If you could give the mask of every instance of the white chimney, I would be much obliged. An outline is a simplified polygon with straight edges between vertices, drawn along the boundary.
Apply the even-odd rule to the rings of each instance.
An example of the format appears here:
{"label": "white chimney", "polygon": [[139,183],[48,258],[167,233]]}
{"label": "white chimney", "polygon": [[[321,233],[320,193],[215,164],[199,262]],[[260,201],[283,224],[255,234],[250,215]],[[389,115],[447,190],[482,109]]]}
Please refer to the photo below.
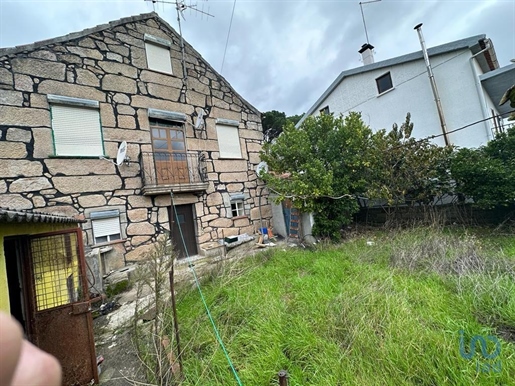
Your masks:
{"label": "white chimney", "polygon": [[374,59],[373,52],[374,47],[371,44],[367,43],[363,45],[362,44],[361,50],[360,48],[359,52],[362,56],[362,60],[364,65],[366,65],[374,63]]}

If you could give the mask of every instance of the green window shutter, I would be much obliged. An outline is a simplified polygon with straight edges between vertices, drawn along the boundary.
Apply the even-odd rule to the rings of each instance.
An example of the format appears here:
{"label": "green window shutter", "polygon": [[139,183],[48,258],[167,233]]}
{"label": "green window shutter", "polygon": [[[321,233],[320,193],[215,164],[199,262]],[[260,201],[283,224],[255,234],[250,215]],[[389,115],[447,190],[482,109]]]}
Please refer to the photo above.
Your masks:
{"label": "green window shutter", "polygon": [[66,105],[52,105],[52,125],[55,151],[55,155],[60,156],[104,156],[99,113],[98,109]]}

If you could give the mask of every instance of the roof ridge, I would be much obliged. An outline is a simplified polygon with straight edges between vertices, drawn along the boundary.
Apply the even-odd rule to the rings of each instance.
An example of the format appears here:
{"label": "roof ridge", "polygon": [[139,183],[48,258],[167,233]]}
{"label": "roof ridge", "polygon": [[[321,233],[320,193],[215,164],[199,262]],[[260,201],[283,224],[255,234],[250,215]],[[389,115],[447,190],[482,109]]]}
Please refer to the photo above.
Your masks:
{"label": "roof ridge", "polygon": [[[299,121],[296,126],[299,127],[306,118],[313,113],[316,109],[339,84],[347,77],[390,66],[413,61],[424,57],[421,49],[413,52],[386,59],[366,65],[356,67],[342,71],[338,75],[335,79],[325,91],[307,111]],[[427,49],[429,57],[466,48],[471,49],[474,45],[478,43],[478,40],[486,38],[486,34],[479,34],[476,35],[449,42],[436,46],[431,47]]]}
{"label": "roof ridge", "polygon": [[86,36],[98,32],[132,22],[146,20],[152,18],[160,18],[156,12],[150,12],[132,16],[125,17],[92,27],[70,33],[56,37],[22,45],[11,47],[0,48],[0,55],[15,54],[24,51],[30,51],[52,44],[61,43]]}
{"label": "roof ridge", "polygon": [[[80,31],[68,33],[68,34],[53,38],[14,47],[0,48],[0,56],[19,53],[25,51],[31,51],[51,44],[62,43],[79,38],[124,24],[155,18],[172,32],[178,36],[177,32],[167,21],[160,17],[158,13],[154,12],[150,12],[133,16],[125,17],[89,28],[84,29]],[[261,114],[259,110],[255,107],[239,94],[225,78],[217,71],[210,64],[191,44],[184,39],[184,43],[201,59],[206,63],[210,70],[214,72],[220,79],[224,81],[227,86],[238,98],[257,115]]]}

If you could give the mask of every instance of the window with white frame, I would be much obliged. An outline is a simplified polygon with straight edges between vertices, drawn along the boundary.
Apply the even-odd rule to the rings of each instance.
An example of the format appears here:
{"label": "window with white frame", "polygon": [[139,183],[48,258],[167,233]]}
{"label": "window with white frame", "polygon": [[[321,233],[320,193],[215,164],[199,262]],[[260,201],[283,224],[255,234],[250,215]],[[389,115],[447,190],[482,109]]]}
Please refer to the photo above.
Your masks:
{"label": "window with white frame", "polygon": [[244,202],[242,200],[238,200],[236,201],[232,201],[231,204],[231,211],[232,217],[238,217],[245,216],[244,206]]}
{"label": "window with white frame", "polygon": [[246,215],[245,210],[245,205],[244,203],[245,197],[244,193],[235,193],[228,196],[228,200],[227,205],[228,209],[230,206],[230,210],[228,216],[231,217],[241,217]]}
{"label": "window with white frame", "polygon": [[217,119],[216,125],[218,144],[219,146],[220,158],[238,159],[242,158],[239,133],[238,129],[239,123],[238,121],[222,119]]}
{"label": "window with white frame", "polygon": [[109,242],[119,240],[121,239],[121,232],[119,214],[119,210],[107,210],[109,211],[93,212],[90,215],[92,224],[94,243],[97,244]]}
{"label": "window with white frame", "polygon": [[104,155],[104,151],[98,101],[89,100],[52,95],[48,95],[47,98],[50,105],[52,130],[55,156],[87,156],[96,157]]}
{"label": "window with white frame", "polygon": [[146,34],[144,36],[146,56],[147,60],[147,65],[149,69],[169,74],[172,74],[172,69],[170,52],[171,42],[167,40],[150,35]]}

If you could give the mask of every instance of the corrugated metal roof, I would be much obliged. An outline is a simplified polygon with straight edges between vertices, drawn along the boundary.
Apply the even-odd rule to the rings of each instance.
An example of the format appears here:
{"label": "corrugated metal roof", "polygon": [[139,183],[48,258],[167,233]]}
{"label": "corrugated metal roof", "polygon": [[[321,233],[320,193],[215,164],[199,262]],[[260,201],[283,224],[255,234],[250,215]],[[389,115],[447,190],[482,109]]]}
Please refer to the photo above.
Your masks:
{"label": "corrugated metal roof", "polygon": [[82,223],[86,221],[84,220],[76,219],[76,218],[52,214],[38,212],[27,210],[15,210],[0,208],[0,223],[14,223],[12,222],[21,223]]}
{"label": "corrugated metal roof", "polygon": [[[299,127],[302,122],[316,110],[327,97],[346,77],[371,71],[417,60],[423,59],[423,55],[422,50],[415,52],[378,62],[362,66],[341,72],[340,74],[329,87],[308,111],[303,116],[296,126]],[[428,49],[428,56],[433,56],[455,51],[466,48],[471,48],[475,46],[478,46],[476,51],[479,51],[478,41],[486,38],[486,34],[481,34],[434,47]]]}

